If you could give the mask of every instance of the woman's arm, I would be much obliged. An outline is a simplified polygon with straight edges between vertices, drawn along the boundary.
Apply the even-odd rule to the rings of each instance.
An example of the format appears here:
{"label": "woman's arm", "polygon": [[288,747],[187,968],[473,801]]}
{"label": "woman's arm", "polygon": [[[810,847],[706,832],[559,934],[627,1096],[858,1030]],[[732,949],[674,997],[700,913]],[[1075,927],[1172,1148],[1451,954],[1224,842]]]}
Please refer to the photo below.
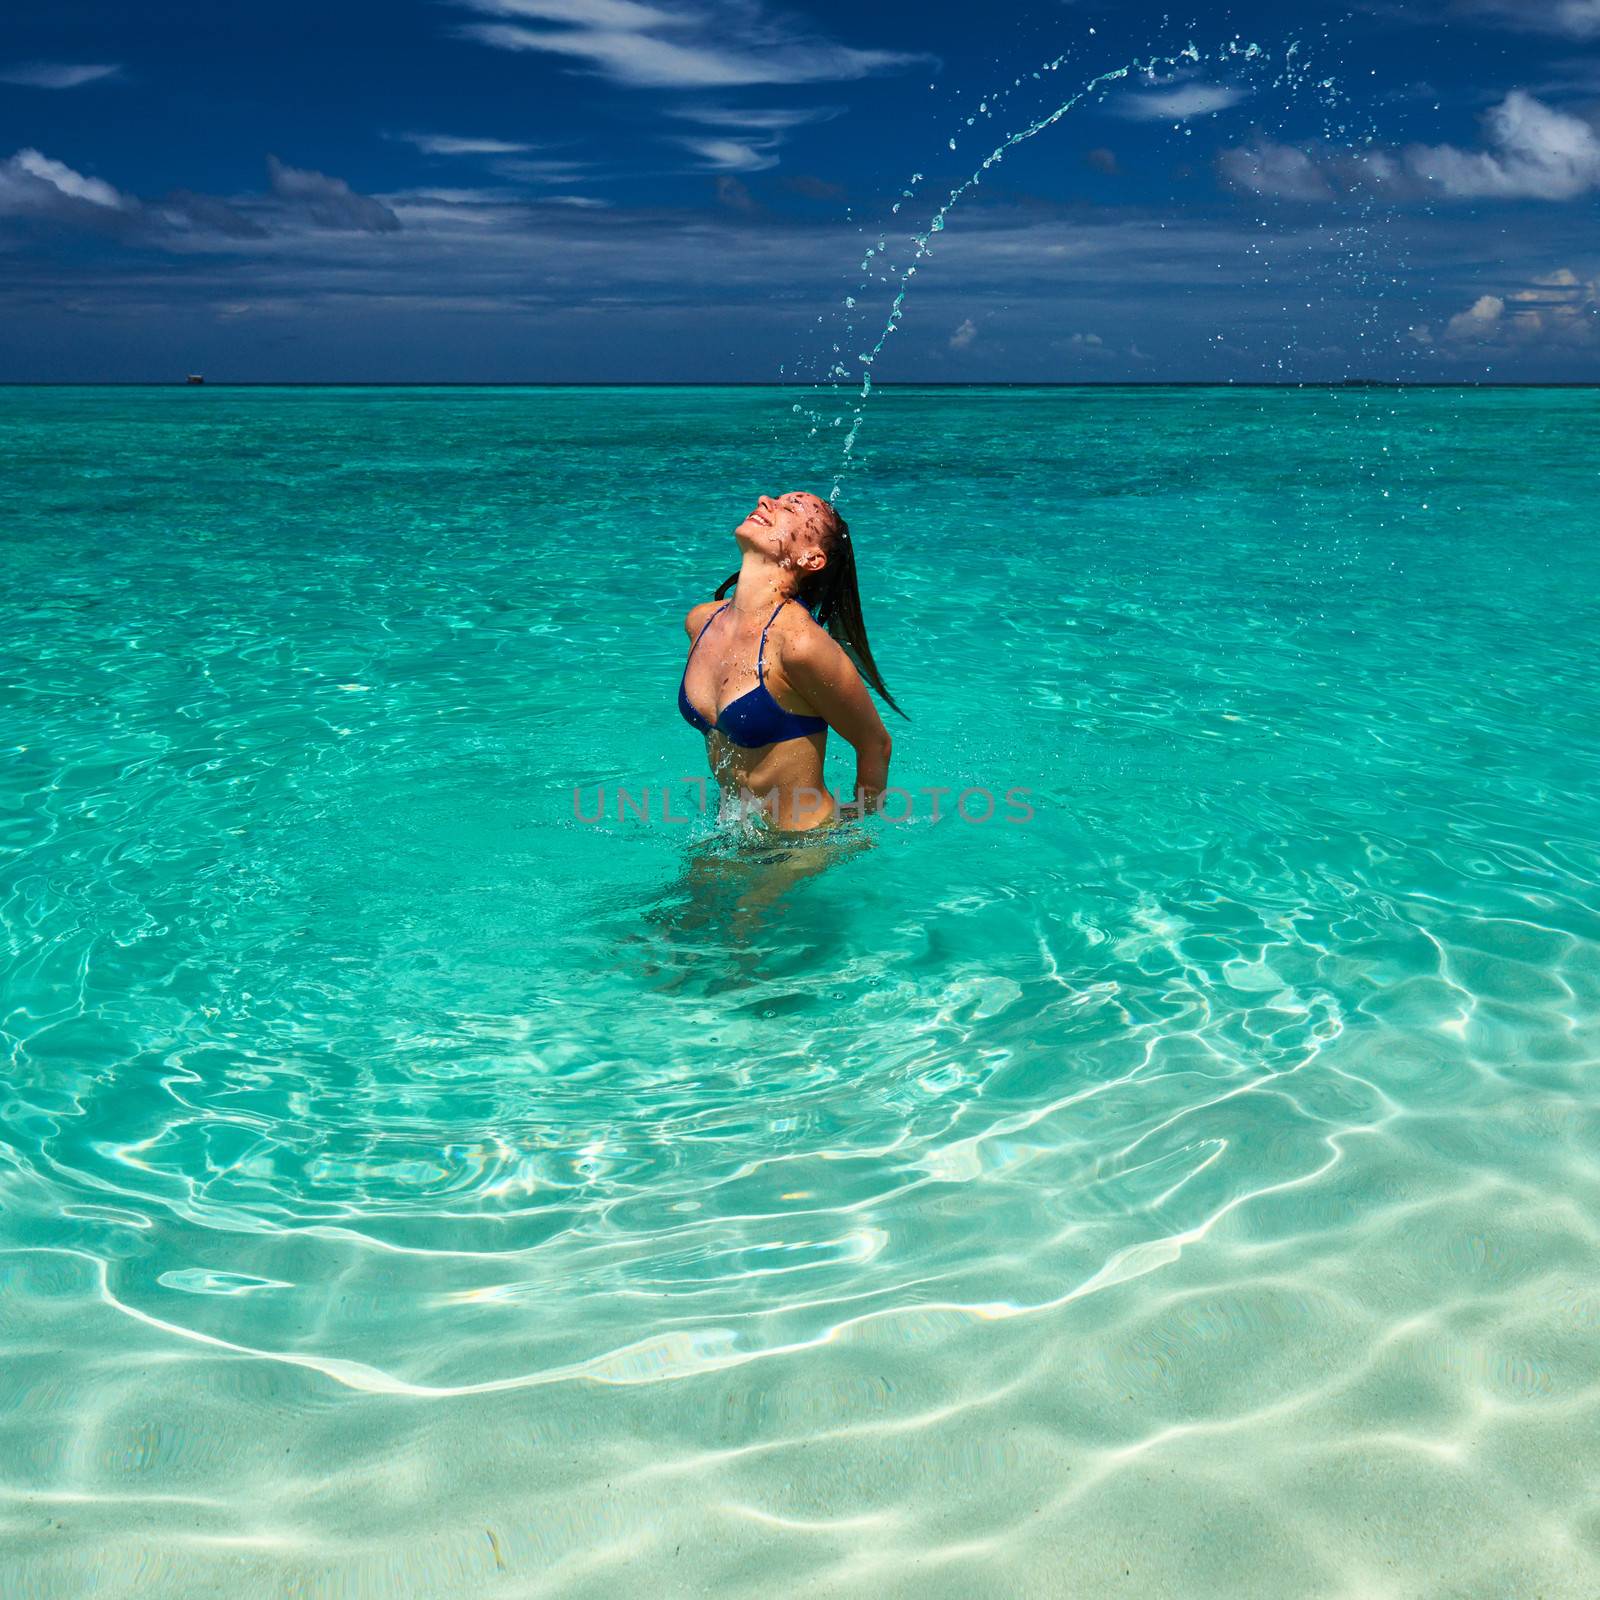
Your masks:
{"label": "woman's arm", "polygon": [[886,786],[893,742],[866,687],[846,652],[824,629],[804,619],[783,634],[778,661],[787,680],[856,752],[857,763],[854,804],[846,809],[864,812],[874,810]]}

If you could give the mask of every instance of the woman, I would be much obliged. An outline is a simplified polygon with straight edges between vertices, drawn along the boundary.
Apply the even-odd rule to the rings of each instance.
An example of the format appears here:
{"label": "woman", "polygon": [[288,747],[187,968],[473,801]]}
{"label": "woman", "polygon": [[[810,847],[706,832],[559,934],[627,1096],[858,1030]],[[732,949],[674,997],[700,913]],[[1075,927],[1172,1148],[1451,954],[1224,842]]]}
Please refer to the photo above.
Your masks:
{"label": "woman", "polygon": [[[726,795],[736,796],[778,829],[802,831],[875,808],[886,784],[892,742],[862,679],[898,711],[873,662],[862,617],[847,523],[830,503],[810,493],[792,492],[775,498],[764,496],[734,533],[742,554],[740,569],[717,589],[715,600],[692,607],[684,621],[691,645],[679,692],[680,711],[706,737],[712,772]],[[824,786],[824,755],[830,727],[856,750],[855,796],[844,808]]]}

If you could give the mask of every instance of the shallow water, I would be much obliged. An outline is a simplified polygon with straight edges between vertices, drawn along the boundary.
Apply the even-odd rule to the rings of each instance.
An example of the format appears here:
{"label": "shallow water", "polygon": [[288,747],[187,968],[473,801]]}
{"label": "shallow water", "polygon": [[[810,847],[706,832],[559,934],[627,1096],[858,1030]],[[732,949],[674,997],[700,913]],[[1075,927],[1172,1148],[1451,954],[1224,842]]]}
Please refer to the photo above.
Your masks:
{"label": "shallow water", "polygon": [[[1600,1160],[1600,693],[1592,666],[1599,584],[1595,391],[905,390],[879,393],[848,500],[877,658],[900,703],[894,774],[912,814],[839,848],[769,860],[695,810],[700,746],[673,706],[685,611],[733,567],[730,530],[755,494],[819,482],[838,441],[807,439],[780,390],[205,391],[0,391],[8,581],[0,605],[4,1089],[0,1089],[0,1563],[10,1593],[800,1593],[1591,1596],[1600,1589]],[[988,823],[951,814],[958,792],[1000,800]],[[652,820],[617,814],[617,788],[651,795]]]}

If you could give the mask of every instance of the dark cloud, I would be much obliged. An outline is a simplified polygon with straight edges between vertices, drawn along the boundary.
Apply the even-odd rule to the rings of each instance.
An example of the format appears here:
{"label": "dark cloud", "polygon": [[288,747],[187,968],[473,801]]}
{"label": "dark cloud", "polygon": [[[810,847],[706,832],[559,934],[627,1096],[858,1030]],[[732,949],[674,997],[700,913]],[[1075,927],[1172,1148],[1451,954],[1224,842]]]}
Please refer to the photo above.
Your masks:
{"label": "dark cloud", "polygon": [[186,190],[175,190],[161,202],[160,209],[178,223],[236,238],[260,239],[267,236],[267,229],[230,203],[219,198]]}
{"label": "dark cloud", "polygon": [[843,186],[812,175],[798,174],[782,179],[783,187],[807,199],[823,201],[838,201],[845,199],[846,191]]}
{"label": "dark cloud", "polygon": [[312,170],[289,167],[274,155],[268,155],[267,162],[271,192],[279,199],[301,208],[317,226],[334,230],[374,233],[391,233],[401,230],[401,222],[393,210],[374,198],[356,193],[344,180]]}
{"label": "dark cloud", "polygon": [[1120,168],[1116,154],[1111,149],[1104,147],[1097,147],[1087,151],[1084,158],[1085,164],[1107,176],[1116,176],[1120,174]]}
{"label": "dark cloud", "polygon": [[[0,316],[15,339],[4,358],[9,375],[157,375],[198,317],[219,331],[235,375],[292,378],[638,378],[763,379],[839,344],[849,359],[888,317],[892,285],[860,291],[855,342],[816,315],[839,302],[841,280],[861,248],[853,222],[772,214],[756,227],[738,208],[570,210],[464,197],[428,199],[426,224],[400,196],[391,199],[406,228],[373,250],[371,236],[309,226],[283,232],[255,202],[240,202],[275,231],[266,247],[251,250],[216,232],[167,228],[157,271],[144,251],[61,260],[16,250],[0,258]],[[1481,344],[1441,335],[1434,355],[1405,334],[1415,324],[1441,329],[1488,291],[1503,299],[1509,363],[1528,376],[1565,376],[1592,369],[1594,347],[1575,337],[1533,339],[1522,333],[1530,309],[1549,322],[1581,293],[1556,268],[1589,285],[1600,272],[1589,215],[1578,206],[1545,209],[1506,239],[1492,279],[1483,278],[1480,221],[1457,210],[1403,212],[1387,225],[1376,301],[1372,235],[1349,238],[1315,213],[1264,234],[1256,217],[1232,209],[1173,228],[1166,210],[1041,210],[991,203],[944,233],[935,267],[919,273],[886,377],[948,377],[946,362],[972,360],[996,378],[1050,378],[1085,368],[1105,377],[1344,376],[1341,360],[1319,353],[1374,337],[1373,305],[1382,307],[1397,373],[1422,360],[1444,377],[1480,358]],[[1285,319],[1316,301],[1315,337],[1286,342]],[[948,341],[967,319],[983,333],[961,357]],[[1228,352],[1208,346],[1206,334],[1228,327]],[[298,332],[301,354],[273,354],[279,343]],[[1270,257],[1270,288],[1259,288],[1264,245]]]}
{"label": "dark cloud", "polygon": [[719,204],[728,209],[747,214],[756,214],[760,208],[746,185],[737,178],[725,175],[716,178],[716,198]]}
{"label": "dark cloud", "polygon": [[223,198],[180,188],[154,203],[120,191],[104,180],[84,173],[31,147],[0,162],[0,216],[42,218],[64,226],[159,241],[196,234],[212,234],[239,240],[268,238],[270,222],[294,224],[302,216],[318,228],[371,233],[399,231],[401,223],[394,211],[380,201],[353,192],[342,180],[285,166],[274,157],[267,158],[274,202],[255,202],[252,213]]}

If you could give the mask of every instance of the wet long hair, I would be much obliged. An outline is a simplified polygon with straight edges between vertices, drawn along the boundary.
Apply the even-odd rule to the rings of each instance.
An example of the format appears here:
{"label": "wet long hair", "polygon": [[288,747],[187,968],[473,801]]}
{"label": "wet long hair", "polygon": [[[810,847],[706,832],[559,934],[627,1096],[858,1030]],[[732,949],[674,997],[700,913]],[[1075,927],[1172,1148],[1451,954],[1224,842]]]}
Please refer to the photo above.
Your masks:
{"label": "wet long hair", "polygon": [[[882,699],[902,717],[906,716],[886,688],[871,652],[862,613],[853,548],[847,523],[830,502],[823,502],[830,520],[820,544],[827,561],[821,569],[804,574],[795,597],[845,650],[861,674]],[[722,600],[736,584],[739,575],[735,571],[715,590],[715,599]]]}

